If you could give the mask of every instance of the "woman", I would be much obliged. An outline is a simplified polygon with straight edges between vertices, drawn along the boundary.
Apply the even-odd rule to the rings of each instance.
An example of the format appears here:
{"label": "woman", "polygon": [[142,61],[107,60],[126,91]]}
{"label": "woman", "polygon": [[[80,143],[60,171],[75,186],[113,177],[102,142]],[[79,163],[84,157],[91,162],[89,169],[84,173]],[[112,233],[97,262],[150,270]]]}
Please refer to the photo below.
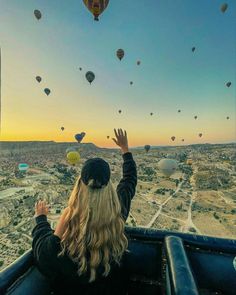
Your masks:
{"label": "woman", "polygon": [[129,151],[126,131],[120,129],[114,130],[115,134],[114,142],[120,147],[123,155],[123,177],[115,190],[110,180],[110,169],[108,163],[99,158],[90,159],[86,161],[82,169],[80,178],[77,181],[69,199],[68,205],[63,212],[54,232],[47,221],[48,207],[44,201],[40,201],[35,204],[35,213],[36,225],[32,232],[33,239],[32,246],[36,264],[41,273],[47,277],[55,294],[113,294],[126,294],[125,254],[128,244],[124,231],[125,221],[129,214],[131,201],[134,195],[137,182],[137,178],[136,165],[133,159],[132,155]]}

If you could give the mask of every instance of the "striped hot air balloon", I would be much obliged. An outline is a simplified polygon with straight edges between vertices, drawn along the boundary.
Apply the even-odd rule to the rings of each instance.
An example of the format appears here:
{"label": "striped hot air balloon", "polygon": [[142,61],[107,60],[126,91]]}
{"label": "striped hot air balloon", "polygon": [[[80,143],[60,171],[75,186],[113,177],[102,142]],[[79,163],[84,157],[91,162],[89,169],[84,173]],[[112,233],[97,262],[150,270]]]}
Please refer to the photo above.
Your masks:
{"label": "striped hot air balloon", "polygon": [[83,0],[84,3],[88,9],[93,15],[94,16],[94,20],[98,21],[99,19],[99,17],[107,7],[109,3],[109,0]]}

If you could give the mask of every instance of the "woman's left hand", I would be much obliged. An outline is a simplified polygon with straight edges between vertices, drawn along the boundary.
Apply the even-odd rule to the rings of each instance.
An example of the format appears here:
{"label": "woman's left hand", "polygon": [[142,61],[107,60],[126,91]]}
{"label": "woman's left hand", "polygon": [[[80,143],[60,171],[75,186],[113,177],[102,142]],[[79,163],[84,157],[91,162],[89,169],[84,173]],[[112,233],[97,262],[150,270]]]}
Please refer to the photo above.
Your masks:
{"label": "woman's left hand", "polygon": [[42,215],[47,215],[49,210],[49,206],[46,203],[46,201],[42,201],[40,200],[36,202],[35,205],[35,213],[34,217],[36,217]]}

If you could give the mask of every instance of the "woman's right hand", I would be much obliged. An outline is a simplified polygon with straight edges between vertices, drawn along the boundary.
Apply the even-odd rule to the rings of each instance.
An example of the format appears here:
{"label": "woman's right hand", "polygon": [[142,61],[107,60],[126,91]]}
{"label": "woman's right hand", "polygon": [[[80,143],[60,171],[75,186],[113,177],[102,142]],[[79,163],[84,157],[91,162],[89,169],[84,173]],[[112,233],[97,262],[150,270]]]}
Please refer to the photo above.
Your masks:
{"label": "woman's right hand", "polygon": [[120,147],[123,154],[129,152],[128,143],[127,134],[125,130],[124,131],[121,129],[114,129],[115,137],[114,139],[113,137],[113,141]]}

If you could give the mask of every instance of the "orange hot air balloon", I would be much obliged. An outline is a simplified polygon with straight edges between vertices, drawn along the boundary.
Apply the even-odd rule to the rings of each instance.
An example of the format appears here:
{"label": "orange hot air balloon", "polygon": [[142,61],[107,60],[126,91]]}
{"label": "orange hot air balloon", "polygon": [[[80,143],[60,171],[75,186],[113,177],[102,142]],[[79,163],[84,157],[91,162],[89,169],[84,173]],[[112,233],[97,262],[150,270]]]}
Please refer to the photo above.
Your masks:
{"label": "orange hot air balloon", "polygon": [[94,20],[98,21],[99,19],[99,17],[107,7],[109,3],[109,0],[83,0],[84,3],[88,9],[93,15],[94,16]]}

